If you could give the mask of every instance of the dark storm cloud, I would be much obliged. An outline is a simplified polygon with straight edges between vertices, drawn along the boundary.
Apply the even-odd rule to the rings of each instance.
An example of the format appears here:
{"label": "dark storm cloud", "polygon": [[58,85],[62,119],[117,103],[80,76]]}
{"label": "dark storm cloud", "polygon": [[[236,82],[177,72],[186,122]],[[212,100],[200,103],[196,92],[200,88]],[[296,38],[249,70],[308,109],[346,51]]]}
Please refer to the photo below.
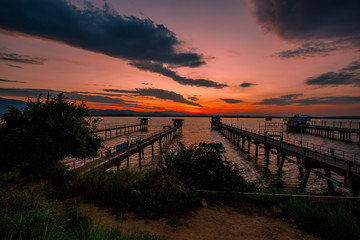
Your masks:
{"label": "dark storm cloud", "polygon": [[204,87],[219,88],[217,89],[223,88],[228,86],[225,84],[221,84],[210,80],[202,79],[193,79],[187,78],[180,76],[174,71],[170,70],[170,69],[163,66],[164,65],[159,63],[148,61],[134,61],[129,64],[141,70],[148,71],[155,73],[158,73],[171,78],[175,81],[182,85],[187,85],[199,87]]}
{"label": "dark storm cloud", "polygon": [[94,93],[96,95],[86,94],[81,94],[77,92],[66,92],[49,89],[35,89],[15,88],[0,88],[0,96],[13,96],[31,98],[37,98],[41,94],[45,98],[49,93],[51,97],[63,92],[66,96],[73,100],[91,102],[106,104],[113,104],[117,106],[142,106],[133,101],[126,101],[122,99],[118,98],[113,98],[106,96],[100,96]]}
{"label": "dark storm cloud", "polygon": [[198,101],[200,99],[196,97],[189,97],[187,98],[193,101]]}
{"label": "dark storm cloud", "polygon": [[0,14],[0,28],[25,34],[61,42],[76,47],[105,54],[113,57],[134,60],[149,60],[181,66],[185,66],[196,67],[205,64],[203,56],[192,52],[176,52],[176,48],[181,45],[175,34],[161,24],[155,24],[151,19],[142,19],[132,16],[120,16],[117,12],[110,10],[110,7],[105,3],[103,9],[94,8],[89,2],[86,9],[79,9],[64,0],[3,0],[1,3]]}
{"label": "dark storm cloud", "polygon": [[[273,33],[284,39],[297,42],[310,42],[308,47],[306,43],[297,49],[276,53],[282,57],[311,56],[321,54],[325,54],[343,47],[360,46],[360,1],[356,0],[338,1],[340,0],[290,0],[274,0],[270,1],[256,0],[251,0],[254,6],[254,14],[262,28],[267,32]],[[326,44],[327,41],[334,41],[335,45]],[[347,44],[338,44],[343,41]]]}
{"label": "dark storm cloud", "polygon": [[[37,57],[33,57],[24,55],[21,55],[16,53],[12,53],[0,52],[0,60],[15,62],[19,63],[32,64],[36,64],[40,65],[45,63],[43,62],[47,59]],[[10,65],[13,66],[15,65]],[[1,19],[1,15],[0,17]],[[1,28],[1,24],[0,26]]]}
{"label": "dark storm cloud", "polygon": [[277,105],[281,106],[290,105],[306,105],[327,104],[350,104],[359,103],[360,101],[360,97],[354,96],[341,96],[335,97],[337,96],[318,97],[302,98],[298,98],[303,95],[301,94],[295,94],[291,95],[285,95],[278,98],[270,98],[262,100],[259,104],[264,105]]}
{"label": "dark storm cloud", "polygon": [[4,79],[0,79],[0,82],[4,82],[15,83],[26,83],[22,81],[8,80]]}
{"label": "dark storm cloud", "polygon": [[165,90],[161,89],[147,88],[136,88],[136,90],[129,90],[109,89],[104,89],[105,92],[109,92],[124,93],[132,94],[140,96],[148,96],[155,97],[161,99],[167,100],[171,100],[178,103],[182,103],[187,104],[192,106],[203,107],[199,104],[194,102],[192,102],[184,98],[183,96],[172,91]]}
{"label": "dark storm cloud", "polygon": [[245,82],[244,81],[241,85],[240,83],[240,87],[246,88],[249,87],[256,85],[257,85],[257,84]]}
{"label": "dark storm cloud", "polygon": [[308,42],[304,43],[299,47],[295,49],[290,50],[286,50],[275,53],[275,56],[282,58],[288,58],[307,57],[322,56],[326,56],[330,54],[332,52],[338,50],[344,49],[349,47],[349,44],[345,41],[331,41],[329,42]]}
{"label": "dark storm cloud", "polygon": [[267,31],[273,32],[286,39],[299,39],[306,40],[320,38],[337,38],[339,37],[353,39],[359,42],[360,30],[360,1],[356,0],[338,1],[340,0],[294,0],[290,1],[286,0],[274,0],[270,1],[256,0],[252,0],[255,7],[254,13],[262,27]]}
{"label": "dark storm cloud", "polygon": [[23,68],[20,66],[16,65],[8,64],[9,67],[18,68]]}
{"label": "dark storm cloud", "polygon": [[221,98],[221,100],[227,102],[225,103],[233,104],[242,103],[243,101],[242,100],[234,99],[229,99]]}
{"label": "dark storm cloud", "polygon": [[328,86],[349,85],[353,84],[354,85],[358,87],[360,87],[360,62],[358,61],[354,61],[346,67],[341,69],[337,72],[330,72],[324,73],[316,77],[309,78],[304,82],[308,85]]}
{"label": "dark storm cloud", "polygon": [[302,94],[292,94],[288,95],[284,95],[278,98],[272,98],[264,99],[258,104],[275,105],[289,105],[293,104],[296,99],[298,99],[299,96],[302,96]]}

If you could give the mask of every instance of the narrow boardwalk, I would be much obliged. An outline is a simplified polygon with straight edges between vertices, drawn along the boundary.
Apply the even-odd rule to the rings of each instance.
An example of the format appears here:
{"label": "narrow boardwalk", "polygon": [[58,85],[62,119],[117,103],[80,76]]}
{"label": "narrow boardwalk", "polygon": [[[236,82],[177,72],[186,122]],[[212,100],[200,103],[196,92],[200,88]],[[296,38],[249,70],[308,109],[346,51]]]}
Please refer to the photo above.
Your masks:
{"label": "narrow boardwalk", "polygon": [[[295,156],[299,165],[300,165],[299,172],[302,177],[301,189],[305,190],[309,175],[312,168],[321,168],[325,169],[326,176],[331,178],[331,171],[335,172],[343,176],[345,185],[352,191],[354,196],[359,195],[360,185],[360,158],[358,159],[357,155],[348,156],[344,154],[342,158],[330,153],[329,154],[300,146],[287,142],[241,129],[237,128],[233,126],[221,123],[221,120],[217,119],[213,119],[211,122],[212,127],[222,132],[233,142],[239,146],[241,141],[241,146],[244,150],[246,140],[248,144],[248,151],[250,151],[251,142],[256,146],[256,158],[258,154],[258,148],[261,143],[265,150],[265,157],[268,164],[271,149],[277,150],[278,159],[277,157],[278,174],[281,174],[284,163],[287,156]],[[332,183],[328,182],[329,187],[330,189]],[[305,173],[303,173],[303,168],[305,169]]]}
{"label": "narrow boardwalk", "polygon": [[305,133],[307,133],[324,137],[331,138],[335,138],[335,132],[338,132],[339,136],[339,140],[346,141],[351,141],[352,139],[352,135],[357,134],[358,136],[358,141],[360,144],[360,127],[359,129],[353,128],[348,128],[329,126],[309,125],[299,125],[298,127],[302,129]]}
{"label": "narrow boardwalk", "polygon": [[140,119],[140,123],[138,124],[129,125],[125,126],[118,126],[105,128],[94,131],[92,132],[95,133],[97,135],[100,133],[104,133],[104,138],[105,140],[110,139],[113,137],[122,136],[120,135],[125,134],[136,131],[137,130],[143,130],[147,128],[148,126],[148,119],[150,118],[138,118]]}
{"label": "narrow boardwalk", "polygon": [[173,127],[167,126],[169,129],[164,129],[164,131],[155,134],[133,145],[123,149],[120,151],[114,153],[109,156],[100,158],[80,167],[74,169],[81,174],[98,168],[107,169],[115,166],[118,168],[123,160],[127,159],[127,166],[129,166],[129,157],[136,153],[140,154],[139,155],[139,167],[141,170],[142,166],[141,160],[144,156],[144,149],[148,146],[152,145],[152,157],[154,157],[154,146],[155,142],[159,141],[159,144],[161,149],[163,142],[167,142],[175,136],[180,134],[182,129],[182,123],[183,119],[173,119]]}

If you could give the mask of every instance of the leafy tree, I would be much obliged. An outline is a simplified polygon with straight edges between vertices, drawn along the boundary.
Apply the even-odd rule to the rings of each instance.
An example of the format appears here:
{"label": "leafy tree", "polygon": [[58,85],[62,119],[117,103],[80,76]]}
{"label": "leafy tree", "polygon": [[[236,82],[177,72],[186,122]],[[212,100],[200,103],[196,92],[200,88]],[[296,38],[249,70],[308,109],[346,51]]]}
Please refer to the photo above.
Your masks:
{"label": "leafy tree", "polygon": [[0,171],[4,172],[14,168],[19,168],[28,173],[40,175],[44,174],[47,170],[67,156],[80,158],[91,157],[95,157],[102,144],[102,140],[90,132],[96,129],[99,120],[92,118],[91,114],[84,103],[78,104],[74,101],[69,100],[64,94],[60,94],[52,98],[48,95],[46,100],[43,102],[40,95],[35,103],[29,99],[25,108],[21,110],[14,107],[8,107],[8,111],[0,118]]}

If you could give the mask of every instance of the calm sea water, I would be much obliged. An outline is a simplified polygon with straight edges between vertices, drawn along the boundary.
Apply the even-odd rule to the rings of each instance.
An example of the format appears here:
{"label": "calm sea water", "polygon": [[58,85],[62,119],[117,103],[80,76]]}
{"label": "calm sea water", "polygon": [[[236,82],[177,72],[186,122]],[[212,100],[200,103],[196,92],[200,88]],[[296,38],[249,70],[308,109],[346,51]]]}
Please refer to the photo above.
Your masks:
{"label": "calm sea water", "polygon": [[[298,167],[292,163],[285,162],[282,176],[278,177],[276,163],[276,155],[272,153],[269,166],[265,167],[264,152],[262,148],[259,149],[259,155],[258,159],[254,159],[255,151],[253,146],[250,155],[243,152],[216,130],[211,129],[210,118],[184,118],[184,122],[182,135],[173,140],[170,146],[176,146],[180,141],[187,145],[202,142],[221,142],[224,146],[226,150],[225,157],[229,160],[233,161],[239,165],[243,170],[243,175],[247,180],[255,182],[261,186],[266,186],[279,187],[286,190],[296,189],[299,185]],[[324,148],[331,148],[340,149],[353,154],[360,154],[360,146],[357,135],[353,136],[354,142],[350,143],[325,138],[307,134],[293,133],[288,134],[284,131],[284,137],[298,140],[302,139],[304,143],[308,142],[313,144],[320,145]],[[150,117],[148,130],[135,132],[116,138],[106,141],[105,145],[109,147],[126,142],[128,138],[130,142],[162,130],[164,125],[172,125],[171,117]],[[261,118],[225,118],[221,121],[225,123],[230,124],[250,130],[263,132],[265,128],[265,119]],[[137,124],[141,121],[136,117],[101,117],[101,121],[99,128],[128,125],[133,124]],[[322,179],[317,179],[316,175],[311,173],[306,191],[321,191],[327,187],[326,181]],[[327,125],[338,124],[342,121],[343,128],[350,120],[331,120],[327,119]],[[151,147],[145,148],[145,156],[144,163],[151,161]],[[138,162],[138,155],[135,155],[130,158],[130,164],[136,167]],[[279,127],[272,127],[267,126],[267,131],[280,131]],[[359,120],[352,120],[352,127],[360,125]],[[282,123],[282,119],[273,119],[270,123]],[[342,182],[344,177],[333,175],[335,178]],[[159,145],[155,143],[155,151],[159,152]],[[316,120],[319,125],[322,120]],[[346,190],[338,188],[338,190]]]}

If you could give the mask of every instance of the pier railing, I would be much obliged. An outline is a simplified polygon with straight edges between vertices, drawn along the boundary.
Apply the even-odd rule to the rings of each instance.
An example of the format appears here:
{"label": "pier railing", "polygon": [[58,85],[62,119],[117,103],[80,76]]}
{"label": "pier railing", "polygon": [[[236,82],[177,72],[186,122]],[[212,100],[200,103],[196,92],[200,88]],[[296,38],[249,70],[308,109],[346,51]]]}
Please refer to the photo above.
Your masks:
{"label": "pier railing", "polygon": [[[139,141],[132,144],[128,144],[127,147],[123,148],[119,151],[112,152],[108,154],[103,155],[99,158],[88,162],[84,161],[84,165],[77,167],[76,168],[75,163],[73,168],[82,173],[86,172],[99,167],[109,168],[118,164],[124,159],[136,153],[140,153],[139,160],[139,166],[141,169],[141,153],[144,148],[152,144],[156,141],[160,141],[161,145],[161,138],[167,138],[168,135],[173,135],[177,131],[181,129],[182,125],[178,125],[171,128],[167,130],[160,131],[156,133],[150,135],[146,135],[146,137],[139,138]],[[116,145],[109,148],[116,150]]]}
{"label": "pier railing", "polygon": [[[353,153],[342,150],[329,147],[321,145],[303,141],[287,137],[282,139],[278,137],[276,137],[272,139],[274,139],[278,141],[291,144],[296,146],[302,148],[323,154],[328,155],[347,161],[351,161],[355,163],[360,163],[360,153]],[[256,134],[256,132],[260,132],[252,129],[249,129],[249,130],[245,128],[244,132],[248,132],[249,137],[250,136],[255,136],[255,134],[259,136],[264,136],[266,135]],[[238,129],[235,125],[224,124],[234,129]],[[269,135],[267,138],[270,139]],[[244,129],[239,129],[242,130]]]}
{"label": "pier railing", "polygon": [[[318,148],[306,148],[304,144],[299,141],[294,140],[294,143],[279,140],[242,129],[240,129],[234,126],[221,123],[213,123],[213,124],[237,134],[241,135],[245,137],[261,143],[271,145],[276,148],[282,149],[284,151],[295,153],[299,155],[303,155],[306,157],[340,168],[346,172],[348,170],[352,171],[358,175],[360,172],[360,154],[353,154],[338,150],[332,152],[332,148],[328,149],[327,151],[323,151]],[[329,155],[329,150],[331,153]],[[341,152],[341,154],[337,153]]]}

